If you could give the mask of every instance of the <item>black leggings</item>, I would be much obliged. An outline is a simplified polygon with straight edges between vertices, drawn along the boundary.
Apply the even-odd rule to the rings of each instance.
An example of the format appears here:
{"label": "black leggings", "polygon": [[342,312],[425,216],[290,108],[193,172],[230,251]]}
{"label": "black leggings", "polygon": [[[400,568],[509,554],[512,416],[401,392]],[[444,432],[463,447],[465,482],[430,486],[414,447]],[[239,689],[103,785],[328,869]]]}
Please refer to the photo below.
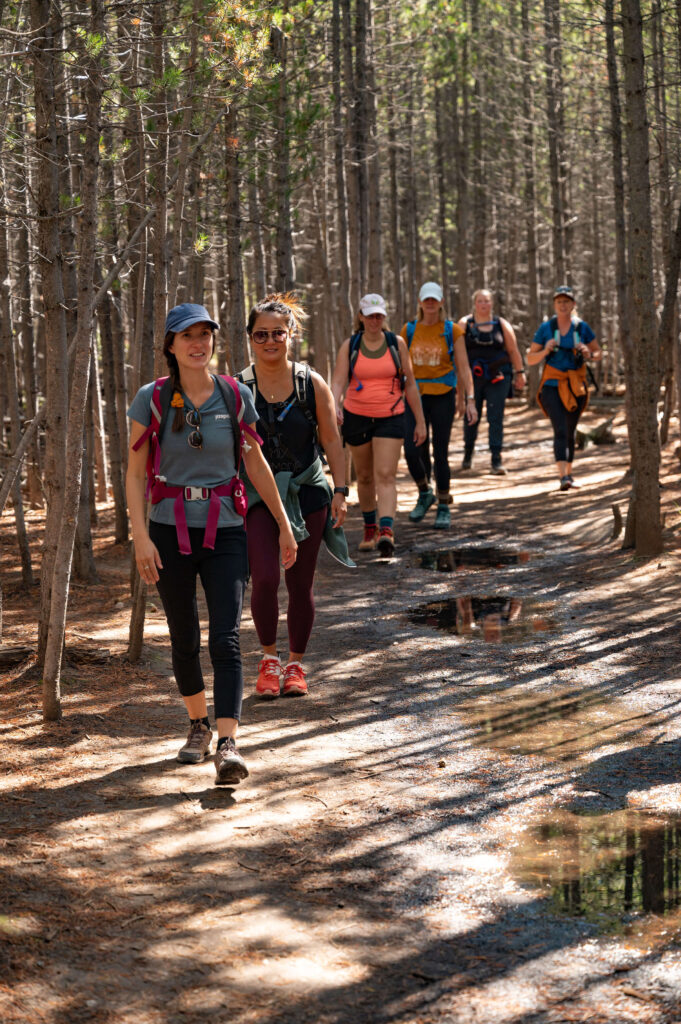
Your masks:
{"label": "black leggings", "polygon": [[550,417],[554,432],[554,455],[556,462],[566,461],[571,464],[574,458],[576,428],[587,401],[587,395],[577,397],[577,407],[571,411],[567,410],[560,399],[558,387],[544,386],[540,394],[542,405]]}
{"label": "black leggings", "polygon": [[170,635],[173,669],[180,693],[185,697],[196,695],[205,689],[200,662],[200,631],[196,592],[196,577],[200,577],[207,603],[209,623],[208,647],[214,674],[214,708],[216,718],[240,718],[243,688],[239,632],[244,593],[248,572],[246,533],[242,526],[218,528],[214,550],[202,547],[204,529],[189,527],[189,535],[192,552],[189,556],[180,554],[175,526],[151,522],[149,530],[151,539],[158,549],[163,566],[159,573],[157,588],[165,611]]}
{"label": "black leggings", "polygon": [[[436,395],[424,394],[421,398],[426,424],[431,432],[436,485],[439,494],[444,495],[449,493],[451,475],[448,456],[449,443],[456,405],[455,390],[451,389],[445,393]],[[404,451],[409,471],[416,484],[431,481],[431,461],[428,435],[422,445],[416,446],[413,438],[415,421],[411,408],[407,405],[405,411],[405,430]]]}

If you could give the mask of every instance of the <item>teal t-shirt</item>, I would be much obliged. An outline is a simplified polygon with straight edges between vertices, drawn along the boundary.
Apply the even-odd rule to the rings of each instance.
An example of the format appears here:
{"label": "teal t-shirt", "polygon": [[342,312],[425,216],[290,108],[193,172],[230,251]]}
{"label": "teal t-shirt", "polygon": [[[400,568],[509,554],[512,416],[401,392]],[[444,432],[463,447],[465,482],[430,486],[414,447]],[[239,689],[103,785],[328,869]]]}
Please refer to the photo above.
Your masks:
{"label": "teal t-shirt", "polygon": [[[218,384],[214,382],[213,394],[199,408],[201,419],[200,430],[203,437],[203,447],[197,450],[189,446],[188,438],[193,428],[185,424],[182,431],[176,433],[171,429],[176,410],[171,407],[161,437],[161,450],[160,475],[165,477],[167,484],[210,488],[226,484],[235,474],[235,449],[232,422]],[[151,398],[155,381],[140,387],[127,412],[128,418],[147,427],[151,421]],[[186,519],[189,527],[205,527],[208,511],[209,499],[184,501]],[[166,498],[151,507],[150,519],[156,522],[175,526],[173,505],[175,500]],[[231,496],[222,496],[218,527],[243,525],[243,519],[235,512]],[[257,420],[257,415],[249,388],[239,383],[239,388],[244,407],[244,422],[252,424]],[[186,411],[194,407],[183,394]]]}
{"label": "teal t-shirt", "polygon": [[[585,321],[581,321],[580,333],[575,334],[575,322],[573,321],[565,335],[560,335],[560,344],[545,361],[551,366],[560,371],[567,371],[575,368],[574,351],[576,343],[580,341],[587,346],[595,337],[594,332]],[[543,322],[536,332],[534,337],[533,342],[544,347],[553,337],[550,320]],[[558,387],[558,380],[552,379],[544,382],[544,386]]]}

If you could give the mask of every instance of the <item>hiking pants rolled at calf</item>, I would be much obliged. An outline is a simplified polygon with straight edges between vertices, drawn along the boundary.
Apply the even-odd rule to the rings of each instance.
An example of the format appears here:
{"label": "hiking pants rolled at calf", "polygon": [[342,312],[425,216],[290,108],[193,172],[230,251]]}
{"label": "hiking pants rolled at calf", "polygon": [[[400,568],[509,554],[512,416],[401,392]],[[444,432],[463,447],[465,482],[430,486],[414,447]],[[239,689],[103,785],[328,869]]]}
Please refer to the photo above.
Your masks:
{"label": "hiking pants rolled at calf", "polygon": [[176,527],[151,521],[149,531],[151,539],[158,549],[163,566],[159,571],[157,587],[166,616],[170,635],[173,669],[180,693],[185,697],[196,695],[205,689],[200,662],[200,632],[196,585],[197,577],[201,580],[207,605],[209,624],[208,648],[214,674],[214,709],[216,718],[240,718],[243,693],[243,679],[239,638],[240,621],[248,572],[247,542],[244,527],[223,527],[218,529],[214,549],[203,548],[204,529],[189,527],[191,554],[183,555],[179,552]]}
{"label": "hiking pants rolled at calf", "polygon": [[576,428],[587,399],[585,395],[577,397],[577,407],[571,411],[567,410],[560,398],[558,387],[544,385],[541,391],[541,399],[543,407],[550,417],[554,432],[554,457],[556,462],[563,462],[572,463],[574,458]]}
{"label": "hiking pants rolled at calf", "polygon": [[464,456],[469,459],[473,453],[482,416],[483,403],[486,403],[486,413],[488,424],[488,432],[489,448],[493,458],[500,459],[503,442],[503,423],[506,400],[509,394],[510,381],[506,375],[503,380],[495,383],[474,376],[474,387],[475,403],[479,418],[475,424],[469,424],[464,417]]}
{"label": "hiking pants rolled at calf", "polygon": [[[415,419],[410,406],[406,403],[405,414],[405,428],[404,451],[409,471],[414,481],[420,485],[424,480],[430,482],[434,463],[435,480],[438,493],[444,495],[449,493],[451,476],[448,455],[449,441],[456,407],[455,390],[451,389],[445,393],[437,395],[422,395],[421,400],[428,433],[423,444],[417,446],[414,442]],[[432,439],[432,464],[429,446]]]}

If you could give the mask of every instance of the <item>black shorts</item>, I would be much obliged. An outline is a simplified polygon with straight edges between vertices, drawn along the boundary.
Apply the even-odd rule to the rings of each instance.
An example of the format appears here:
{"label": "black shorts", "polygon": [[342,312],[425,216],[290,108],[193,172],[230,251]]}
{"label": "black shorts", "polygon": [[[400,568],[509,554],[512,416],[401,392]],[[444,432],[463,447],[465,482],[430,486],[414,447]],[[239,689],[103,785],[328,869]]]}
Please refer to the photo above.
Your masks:
{"label": "black shorts", "polygon": [[344,410],[344,420],[342,426],[342,436],[345,443],[350,446],[358,446],[368,443],[373,437],[404,439],[405,419],[404,412],[386,417],[372,417],[360,415]]}

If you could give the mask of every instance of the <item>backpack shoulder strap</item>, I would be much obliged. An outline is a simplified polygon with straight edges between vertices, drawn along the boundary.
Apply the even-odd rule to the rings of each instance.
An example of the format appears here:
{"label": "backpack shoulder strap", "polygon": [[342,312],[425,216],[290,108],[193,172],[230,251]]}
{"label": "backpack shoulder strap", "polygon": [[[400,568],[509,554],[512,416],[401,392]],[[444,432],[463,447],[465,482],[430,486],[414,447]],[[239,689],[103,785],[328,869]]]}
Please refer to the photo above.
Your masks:
{"label": "backpack shoulder strap", "polygon": [[363,331],[358,331],[350,337],[348,353],[349,364],[348,375],[349,381],[352,377],[359,352]]}
{"label": "backpack shoulder strap", "polygon": [[445,330],[444,330],[449,356],[454,366],[454,348],[453,325],[453,320],[445,320],[444,326]]}
{"label": "backpack shoulder strap", "polygon": [[390,331],[384,331],[387,345],[396,368],[396,375],[400,375],[402,370],[401,359],[396,335]]}
{"label": "backpack shoulder strap", "polygon": [[415,331],[417,320],[412,320],[407,323],[406,337],[407,347],[410,348],[412,343]]}
{"label": "backpack shoulder strap", "polygon": [[247,434],[259,443],[263,441],[251,425],[243,421],[244,411],[244,404],[237,380],[229,375],[218,375],[217,381],[232,423],[235,447],[235,465],[238,474],[242,451],[250,451]]}
{"label": "backpack shoulder strap", "polygon": [[314,388],[312,380],[310,365],[301,363],[293,362],[293,370],[294,386],[298,403],[306,417],[316,428],[316,421],[312,409],[313,404],[316,406],[314,399]]}

